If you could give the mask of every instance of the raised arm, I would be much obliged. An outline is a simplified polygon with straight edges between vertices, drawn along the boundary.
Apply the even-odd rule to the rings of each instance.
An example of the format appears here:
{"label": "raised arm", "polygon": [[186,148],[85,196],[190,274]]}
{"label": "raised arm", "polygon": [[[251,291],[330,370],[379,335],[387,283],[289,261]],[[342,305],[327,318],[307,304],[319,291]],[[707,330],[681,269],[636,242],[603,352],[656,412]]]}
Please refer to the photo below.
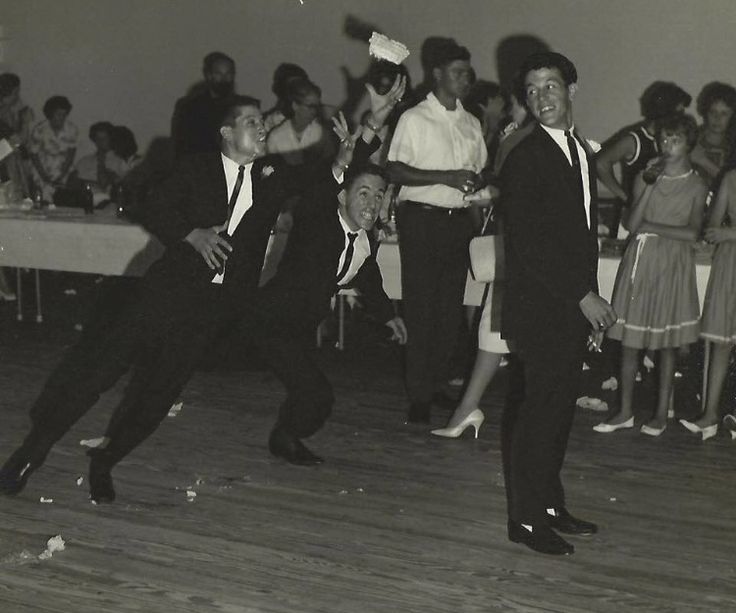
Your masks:
{"label": "raised arm", "polygon": [[611,192],[615,196],[623,201],[627,201],[627,196],[621,184],[617,179],[614,173],[614,165],[618,163],[623,163],[632,159],[636,152],[636,145],[635,138],[630,134],[625,134],[603,148],[596,157],[596,166],[598,177],[601,181]]}

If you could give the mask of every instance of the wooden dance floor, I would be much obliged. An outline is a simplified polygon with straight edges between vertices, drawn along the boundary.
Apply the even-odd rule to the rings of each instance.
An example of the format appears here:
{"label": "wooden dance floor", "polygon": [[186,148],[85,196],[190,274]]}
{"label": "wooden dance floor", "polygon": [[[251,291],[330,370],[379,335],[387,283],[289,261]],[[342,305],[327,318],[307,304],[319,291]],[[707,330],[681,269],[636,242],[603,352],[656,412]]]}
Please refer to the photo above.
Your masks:
{"label": "wooden dance floor", "polygon": [[[68,613],[133,612],[321,613],[590,612],[736,611],[736,445],[724,433],[704,444],[673,422],[661,438],[652,440],[633,431],[601,436],[590,429],[602,417],[596,412],[578,410],[564,473],[571,512],[600,523],[599,536],[572,539],[577,553],[562,559],[543,556],[508,541],[499,442],[500,409],[506,383],[503,370],[481,404],[488,418],[479,439],[443,440],[430,436],[427,428],[403,425],[405,402],[400,375],[400,353],[364,324],[348,325],[346,352],[321,349],[320,358],[335,388],[337,401],[332,419],[308,444],[327,461],[318,468],[297,468],[269,456],[265,443],[283,392],[278,381],[264,371],[238,368],[199,372],[185,391],[183,410],[114,470],[118,501],[112,505],[94,506],[88,501],[85,455],[78,441],[99,436],[125,382],[111,391],[55,448],[18,498],[0,498],[0,611],[7,613],[58,611]],[[48,291],[47,324],[15,323],[13,305],[0,303],[0,454],[4,461],[26,429],[28,408],[65,345],[73,341],[75,308],[60,286]],[[600,390],[601,370],[586,372],[586,392],[611,400],[616,396]],[[47,560],[37,558],[53,535],[60,535],[67,546]],[[640,385],[639,421],[651,404],[645,382]],[[449,412],[437,410],[433,427],[443,425]]]}

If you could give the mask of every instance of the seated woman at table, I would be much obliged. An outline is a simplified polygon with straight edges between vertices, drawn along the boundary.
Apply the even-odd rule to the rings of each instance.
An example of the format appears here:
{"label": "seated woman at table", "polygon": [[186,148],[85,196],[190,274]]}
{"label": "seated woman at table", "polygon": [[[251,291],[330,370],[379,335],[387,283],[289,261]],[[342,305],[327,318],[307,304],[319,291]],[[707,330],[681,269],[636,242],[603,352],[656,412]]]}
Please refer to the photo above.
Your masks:
{"label": "seated woman at table", "polygon": [[[705,410],[702,415],[693,421],[681,419],[680,423],[691,432],[701,434],[703,441],[716,435],[720,419],[721,398],[729,365],[729,359],[736,339],[736,152],[732,150],[715,187],[717,195],[705,233],[706,240],[716,246],[706,293],[701,324],[701,338],[712,343],[709,368],[707,374],[708,380]],[[724,419],[724,427],[736,431],[736,418],[728,414]]]}
{"label": "seated woman at table", "polygon": [[593,428],[598,432],[608,433],[634,426],[632,401],[638,354],[643,349],[659,351],[659,393],[654,415],[639,429],[643,435],[658,436],[665,430],[673,385],[677,349],[697,341],[699,334],[699,306],[696,279],[694,245],[700,233],[707,192],[706,184],[691,166],[689,155],[697,140],[697,124],[690,115],[676,114],[659,122],[657,139],[661,157],[656,159],[637,177],[634,188],[634,204],[627,226],[634,238],[627,247],[618,270],[612,301],[619,320],[607,331],[608,336],[622,343],[621,402],[619,412]]}
{"label": "seated woman at table", "polygon": [[736,89],[729,84],[718,82],[711,82],[704,86],[697,98],[697,109],[703,120],[697,143],[691,154],[691,161],[696,169],[706,181],[710,185],[718,175],[728,154],[729,142],[727,135],[727,129],[736,109]]}
{"label": "seated woman at table", "polygon": [[112,132],[111,146],[113,151],[120,161],[119,172],[119,179],[123,180],[131,170],[140,164],[142,158],[138,153],[138,146],[133,132],[127,126],[114,126]]}
{"label": "seated woman at table", "polygon": [[28,145],[28,150],[30,155],[32,176],[36,190],[40,190],[42,199],[47,202],[52,202],[54,191],[65,184],[70,173],[76,152],[78,140],[78,128],[67,118],[73,106],[65,96],[53,96],[45,102],[43,109],[46,119],[35,126],[31,133]]}

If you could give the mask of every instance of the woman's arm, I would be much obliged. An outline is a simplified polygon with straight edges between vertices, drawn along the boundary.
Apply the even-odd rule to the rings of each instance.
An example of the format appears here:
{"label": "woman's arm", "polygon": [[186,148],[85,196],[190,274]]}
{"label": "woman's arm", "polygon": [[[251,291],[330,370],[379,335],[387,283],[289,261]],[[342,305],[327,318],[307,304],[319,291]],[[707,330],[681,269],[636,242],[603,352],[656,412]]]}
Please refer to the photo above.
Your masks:
{"label": "woman's arm", "polygon": [[644,215],[654,189],[654,185],[647,184],[643,181],[641,173],[636,178],[633,191],[634,206],[628,220],[624,224],[626,229],[632,233],[643,232],[640,227],[644,221]]}

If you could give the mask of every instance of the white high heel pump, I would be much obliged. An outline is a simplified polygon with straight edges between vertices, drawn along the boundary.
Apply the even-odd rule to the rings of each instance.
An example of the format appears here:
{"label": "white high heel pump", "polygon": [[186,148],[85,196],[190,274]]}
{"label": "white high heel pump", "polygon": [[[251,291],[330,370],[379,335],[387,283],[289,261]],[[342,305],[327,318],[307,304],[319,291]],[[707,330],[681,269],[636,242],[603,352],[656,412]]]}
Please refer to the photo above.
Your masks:
{"label": "white high heel pump", "polygon": [[485,418],[483,413],[481,410],[476,408],[469,414],[456,426],[449,428],[436,429],[431,431],[431,433],[437,436],[448,438],[458,438],[469,426],[473,426],[475,433],[475,437],[477,440],[479,430]]}

